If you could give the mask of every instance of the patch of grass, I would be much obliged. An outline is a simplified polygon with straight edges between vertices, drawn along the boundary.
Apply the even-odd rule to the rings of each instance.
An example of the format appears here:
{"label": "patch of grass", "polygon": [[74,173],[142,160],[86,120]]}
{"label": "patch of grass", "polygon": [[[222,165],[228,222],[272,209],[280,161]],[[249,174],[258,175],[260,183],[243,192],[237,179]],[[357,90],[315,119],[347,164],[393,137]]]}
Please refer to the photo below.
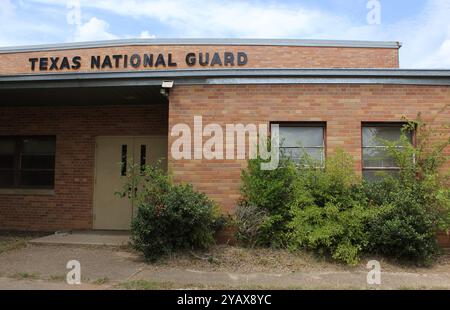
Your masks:
{"label": "patch of grass", "polygon": [[92,284],[99,285],[103,285],[109,283],[110,281],[108,277],[101,277],[103,278],[99,278],[92,282]]}
{"label": "patch of grass", "polygon": [[28,241],[31,238],[22,237],[18,237],[0,236],[0,254],[1,254],[5,252],[19,249],[26,246]]}
{"label": "patch of grass", "polygon": [[154,282],[143,280],[138,280],[134,281],[129,281],[118,284],[118,288],[129,290],[154,290],[163,289],[161,283]]}
{"label": "patch of grass", "polygon": [[[250,273],[259,272],[264,273],[268,272],[283,273],[313,271],[317,270],[324,271],[330,270],[331,271],[340,270],[345,271],[351,269],[347,266],[327,261],[321,257],[317,257],[312,253],[301,251],[291,252],[287,250],[266,248],[244,248],[236,246],[219,245],[211,247],[207,252],[198,252],[182,251],[168,255],[150,265],[178,268],[184,268],[195,269],[205,271],[218,271],[242,273]],[[360,268],[366,270],[365,265]]]}
{"label": "patch of grass", "polygon": [[66,275],[51,275],[49,278],[50,281],[57,282],[65,282],[66,280]]}
{"label": "patch of grass", "polygon": [[12,275],[11,277],[16,279],[23,280],[28,280],[26,279],[34,280],[39,279],[39,275],[37,273],[19,272],[17,273]]}
{"label": "patch of grass", "polygon": [[[114,287],[117,289],[134,290],[206,290],[278,290],[281,288],[277,286],[263,285],[232,285],[218,284],[214,285],[194,284],[179,284],[171,282],[156,282],[144,280],[135,280],[121,283]],[[312,288],[307,286],[304,287],[300,286],[288,286],[282,289],[291,290],[321,290],[319,289],[337,290],[342,288],[332,286],[326,287],[316,287]],[[368,288],[361,288],[348,286],[343,289],[350,290],[364,290]]]}
{"label": "patch of grass", "polygon": [[208,287],[204,285],[200,284],[180,284],[169,282],[158,282],[143,280],[135,280],[133,281],[129,281],[118,284],[116,288],[128,290],[159,290],[182,289],[207,289]]}
{"label": "patch of grass", "polygon": [[449,289],[445,287],[433,286],[428,287],[423,285],[419,285],[421,286],[414,287],[406,286],[402,286],[397,289],[400,290],[434,290],[443,290],[447,291]]}
{"label": "patch of grass", "polygon": [[316,272],[314,271],[326,272],[343,271],[354,272],[358,271],[367,272],[366,263],[371,260],[378,260],[381,264],[382,270],[392,272],[433,272],[435,273],[446,272],[450,266],[450,254],[442,255],[436,263],[431,267],[419,267],[399,261],[375,255],[368,256],[364,256],[361,260],[360,264],[356,266],[348,266],[332,260],[331,259],[305,250],[291,251],[284,249],[260,248],[244,248],[237,246],[217,245],[212,247],[207,251],[198,251],[193,253],[190,251],[180,251],[166,256],[155,262],[148,265],[174,268],[191,269],[206,271],[245,273],[280,273],[303,272]]}

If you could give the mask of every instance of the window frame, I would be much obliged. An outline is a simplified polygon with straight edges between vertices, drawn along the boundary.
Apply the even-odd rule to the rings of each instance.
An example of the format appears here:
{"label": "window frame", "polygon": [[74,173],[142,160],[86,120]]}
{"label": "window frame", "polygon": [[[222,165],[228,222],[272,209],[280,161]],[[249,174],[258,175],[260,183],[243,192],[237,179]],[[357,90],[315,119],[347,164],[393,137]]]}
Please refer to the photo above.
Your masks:
{"label": "window frame", "polygon": [[[387,146],[364,146],[364,128],[371,127],[399,127],[400,133],[404,126],[409,123],[402,121],[400,122],[362,122],[360,131],[361,135],[361,171],[363,178],[366,171],[379,172],[387,172],[385,173],[394,172],[399,172],[401,169],[401,167],[365,167],[364,162],[364,150],[367,149],[375,149],[373,148],[387,149]],[[415,132],[414,129],[411,133],[411,143],[415,146]],[[399,148],[403,148],[400,145]]]}
{"label": "window frame", "polygon": [[[0,140],[10,140],[14,141],[14,168],[12,169],[13,175],[13,182],[12,186],[0,186],[0,190],[54,190],[55,186],[56,164],[56,149],[57,135],[4,135],[0,136]],[[29,139],[45,140],[54,142],[55,146],[53,169],[23,169],[21,166],[22,155],[24,154],[24,140]],[[34,171],[53,172],[53,185],[47,186],[43,185],[37,186],[30,186],[22,185],[21,181],[23,172],[29,172]],[[11,171],[11,169],[0,169],[2,171]]]}
{"label": "window frame", "polygon": [[[324,167],[327,154],[327,123],[323,121],[270,121],[270,130],[272,129],[272,125],[279,125],[279,127],[302,127],[313,128],[315,127],[322,128],[323,134],[322,140],[324,145],[320,147],[306,147],[304,148],[317,149],[322,149],[322,168]],[[279,146],[279,149],[285,148],[296,149],[301,149],[301,147],[283,147]]]}

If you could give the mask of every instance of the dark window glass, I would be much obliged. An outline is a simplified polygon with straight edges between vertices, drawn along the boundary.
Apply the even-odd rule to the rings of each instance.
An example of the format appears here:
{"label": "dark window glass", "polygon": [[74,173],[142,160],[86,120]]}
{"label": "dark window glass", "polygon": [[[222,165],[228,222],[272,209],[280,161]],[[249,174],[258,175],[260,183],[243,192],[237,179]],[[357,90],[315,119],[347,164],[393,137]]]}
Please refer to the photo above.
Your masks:
{"label": "dark window glass", "polygon": [[386,177],[387,176],[394,176],[394,177],[398,176],[399,172],[399,170],[393,170],[395,169],[387,170],[383,169],[383,170],[370,169],[367,169],[363,170],[363,176],[366,181],[373,182],[379,181],[381,179]]}
{"label": "dark window glass", "polygon": [[53,187],[54,183],[54,172],[52,171],[22,171],[20,176],[21,182],[20,181],[21,186],[26,187],[42,187],[46,188],[49,187]]}
{"label": "dark window glass", "polygon": [[16,148],[15,141],[11,139],[3,139],[1,140],[0,141],[0,170],[14,170],[15,146]]}
{"label": "dark window glass", "polygon": [[46,170],[50,169],[51,171],[54,167],[55,157],[54,155],[45,155],[41,154],[43,155],[22,155],[21,160],[21,166],[22,170],[29,170],[27,169],[36,170]]}
{"label": "dark window glass", "polygon": [[128,146],[126,145],[122,145],[121,152],[121,176],[126,176],[127,170],[127,156]]}
{"label": "dark window glass", "polygon": [[16,142],[12,139],[0,139],[0,187],[6,188],[10,188],[14,186],[15,157]]}
{"label": "dark window glass", "polygon": [[14,172],[12,171],[0,171],[0,188],[10,188],[14,187]]}
{"label": "dark window glass", "polygon": [[296,124],[280,125],[280,152],[282,156],[286,156],[299,163],[308,158],[318,162],[323,165],[325,154],[325,150],[324,133],[325,129],[324,125],[310,125],[306,123],[304,124]]}
{"label": "dark window glass", "polygon": [[56,145],[54,137],[0,137],[0,187],[7,188],[54,188],[55,159],[55,149]]}
{"label": "dark window glass", "polygon": [[[369,181],[375,181],[388,175],[397,176],[400,169],[392,156],[388,151],[387,142],[395,142],[400,140],[402,133],[403,124],[366,124],[368,125],[363,125],[362,134],[363,177]],[[412,133],[408,133],[408,137],[412,143]]]}
{"label": "dark window glass", "polygon": [[21,170],[53,170],[55,161],[55,142],[51,140],[46,140],[35,138],[29,139],[23,139],[23,150],[21,156]]}
{"label": "dark window glass", "polygon": [[141,155],[140,156],[140,162],[141,170],[144,170],[146,163],[147,149],[146,145],[141,145],[140,150]]}

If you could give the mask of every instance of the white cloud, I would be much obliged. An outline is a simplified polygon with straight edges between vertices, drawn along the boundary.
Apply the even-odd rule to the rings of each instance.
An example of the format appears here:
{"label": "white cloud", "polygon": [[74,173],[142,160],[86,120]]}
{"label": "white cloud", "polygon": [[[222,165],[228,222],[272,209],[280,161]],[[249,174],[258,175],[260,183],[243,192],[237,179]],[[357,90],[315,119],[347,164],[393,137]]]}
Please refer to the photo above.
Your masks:
{"label": "white cloud", "polygon": [[10,41],[6,34],[7,29],[7,23],[12,19],[14,15],[14,11],[15,7],[13,5],[10,0],[3,0],[5,1],[0,1],[0,20],[2,21],[0,24],[0,46],[5,46],[10,44]]}
{"label": "white cloud", "polygon": [[103,20],[99,19],[93,16],[89,21],[76,27],[75,34],[72,41],[87,41],[106,40],[110,40],[120,38],[109,31],[109,24]]}
{"label": "white cloud", "polygon": [[450,47],[448,42],[450,41],[450,24],[449,20],[450,12],[450,1],[446,0],[429,0],[425,10],[415,19],[407,23],[402,24],[398,34],[404,37],[405,44],[401,51],[401,56],[402,62],[405,66],[423,68],[439,68],[450,67]]}
{"label": "white cloud", "polygon": [[23,5],[22,0],[15,3],[10,0],[0,0],[0,46],[7,46],[25,44],[36,44],[41,43],[38,38],[43,36],[48,37],[56,36],[61,33],[61,30],[47,23],[47,21],[23,19],[18,14]]}
{"label": "white cloud", "polygon": [[156,38],[156,36],[152,34],[149,33],[149,31],[143,31],[141,32],[139,37],[143,39],[152,39]]}
{"label": "white cloud", "polygon": [[4,18],[10,16],[12,16],[14,13],[15,7],[10,0],[4,0],[0,2],[0,17]]}
{"label": "white cloud", "polygon": [[100,0],[98,1],[85,1],[81,3],[83,8],[89,7],[132,18],[147,18],[156,20],[170,27],[172,31],[184,37],[203,36],[226,37],[232,36],[261,38],[266,37],[299,37],[313,33],[322,33],[329,29],[341,29],[350,26],[349,21],[342,17],[317,9],[307,9],[295,3],[289,6],[270,4],[252,1],[227,1],[221,0],[215,1],[193,0],[156,0],[152,1],[136,0],[125,1],[121,0]]}
{"label": "white cloud", "polygon": [[243,1],[163,0],[148,1],[138,0],[125,1],[121,0],[101,0],[97,1],[85,1],[82,5],[133,18],[148,18],[156,20],[172,28],[172,32],[184,37],[236,37],[275,38],[308,38],[331,39],[374,40],[385,40],[402,41],[404,45],[400,52],[402,67],[450,67],[450,32],[449,28],[450,0],[428,0],[424,11],[417,15],[408,17],[393,23],[383,23],[379,26],[368,25],[364,23],[357,23],[344,16],[318,9],[307,8],[299,4],[292,3],[286,6],[276,3],[269,5],[265,2],[247,0]]}
{"label": "white cloud", "polygon": [[446,39],[441,45],[440,48],[436,51],[434,55],[433,54],[429,57],[423,62],[423,65],[427,67],[437,68],[442,67],[450,67],[450,39]]}
{"label": "white cloud", "polygon": [[[384,23],[378,26],[365,24],[365,16],[360,18],[358,22],[351,19],[351,14],[347,15],[307,6],[297,2],[286,4],[275,1],[271,2],[256,0],[142,0],[80,0],[83,11],[93,10],[113,16],[107,20],[112,24],[114,16],[121,16],[132,20],[147,21],[155,29],[153,25],[156,21],[165,28],[163,33],[168,33],[173,37],[210,37],[273,38],[376,40],[402,41],[404,45],[400,51],[402,67],[450,67],[450,30],[449,26],[450,0],[427,0],[424,11],[419,14],[409,16],[395,22]],[[120,36],[110,30],[106,21],[95,18],[82,25],[74,37],[78,40],[93,40],[115,38]],[[42,5],[65,6],[65,2],[58,0],[31,0]],[[155,37],[146,31],[142,31],[139,37]],[[365,1],[359,1],[362,15],[365,11]],[[131,37],[128,33],[120,37]]]}

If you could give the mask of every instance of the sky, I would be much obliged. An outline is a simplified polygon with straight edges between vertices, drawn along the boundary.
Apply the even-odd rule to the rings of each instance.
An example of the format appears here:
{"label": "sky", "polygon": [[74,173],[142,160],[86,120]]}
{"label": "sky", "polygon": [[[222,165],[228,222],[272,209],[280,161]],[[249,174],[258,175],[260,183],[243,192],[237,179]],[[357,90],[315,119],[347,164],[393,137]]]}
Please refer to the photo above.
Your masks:
{"label": "sky", "polygon": [[400,64],[402,68],[450,68],[450,0],[287,0],[283,1],[267,0],[0,0],[0,47],[25,45],[135,38],[268,38],[397,41],[404,43],[400,53]]}

